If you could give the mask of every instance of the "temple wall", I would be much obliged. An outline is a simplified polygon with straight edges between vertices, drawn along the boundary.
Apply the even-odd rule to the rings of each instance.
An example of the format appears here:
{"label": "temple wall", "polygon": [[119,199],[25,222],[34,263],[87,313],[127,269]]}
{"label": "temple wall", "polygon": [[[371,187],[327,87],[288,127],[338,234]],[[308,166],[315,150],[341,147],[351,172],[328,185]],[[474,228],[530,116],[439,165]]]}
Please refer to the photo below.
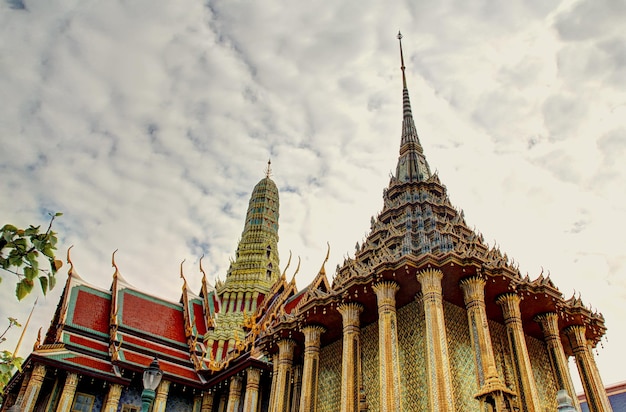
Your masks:
{"label": "temple wall", "polygon": [[[428,412],[428,399],[426,370],[424,312],[421,302],[413,302],[397,310],[398,338],[402,386],[402,406],[404,411],[419,412]],[[450,303],[444,301],[444,312],[455,402],[457,411],[479,412],[479,402],[473,398],[478,391],[477,375],[473,350],[471,342],[466,310]],[[320,354],[319,387],[317,405],[317,410],[321,412],[335,412],[340,409],[342,340],[338,340],[322,348]],[[370,412],[380,411],[379,391],[378,322],[361,328],[362,370],[363,387],[366,394]],[[542,410],[549,411],[556,410],[556,388],[545,344],[540,340],[527,336],[526,340],[534,376],[537,384]],[[517,392],[512,366],[505,326],[489,319],[489,326],[497,370],[502,382]]]}
{"label": "temple wall", "polygon": [[556,411],[558,405],[556,398],[558,390],[550,364],[550,360],[545,343],[542,341],[532,337],[526,336],[526,342],[528,349],[531,365],[535,379],[541,405],[545,411]]}
{"label": "temple wall", "polygon": [[[426,372],[427,364],[425,355],[426,347],[425,337],[424,314],[423,306],[415,301],[397,310],[398,328],[398,338],[402,388],[402,406],[404,411],[424,412],[428,411],[427,373]],[[375,394],[377,406],[379,395],[378,386],[376,386]],[[370,411],[379,411],[378,406]],[[374,370],[378,368],[377,363]]]}
{"label": "temple wall", "polygon": [[317,404],[317,412],[337,412],[340,408],[340,400],[342,380],[341,379],[342,340],[340,339],[320,349],[319,369],[318,384],[319,386]]}
{"label": "temple wall", "polygon": [[466,310],[450,303],[444,301],[444,312],[446,327],[446,333],[452,378],[453,391],[455,399],[455,403],[457,411],[479,411],[479,403],[474,399],[474,395],[478,392],[478,386],[475,360],[471,340]]}
{"label": "temple wall", "polygon": [[[380,409],[379,394],[379,365],[378,348],[379,340],[378,321],[363,328],[361,335],[362,359],[362,370],[363,388],[367,398],[367,402],[369,406],[369,411],[377,411]],[[400,329],[402,324],[398,318]]]}

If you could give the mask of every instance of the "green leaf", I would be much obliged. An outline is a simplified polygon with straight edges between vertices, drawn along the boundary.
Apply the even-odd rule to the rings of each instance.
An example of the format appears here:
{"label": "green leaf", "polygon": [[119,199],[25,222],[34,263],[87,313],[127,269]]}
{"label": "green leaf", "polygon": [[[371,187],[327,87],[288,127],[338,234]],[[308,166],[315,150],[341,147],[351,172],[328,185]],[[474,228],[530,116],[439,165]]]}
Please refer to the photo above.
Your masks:
{"label": "green leaf", "polygon": [[20,300],[21,300],[31,292],[34,285],[33,281],[28,279],[23,279],[17,284],[16,291],[16,297]]}
{"label": "green leaf", "polygon": [[43,249],[43,254],[50,258],[54,258],[53,248],[48,244],[46,244]]}
{"label": "green leaf", "polygon": [[44,295],[45,296],[48,290],[48,278],[45,276],[40,276],[39,278],[42,291]]}
{"label": "green leaf", "polygon": [[37,275],[37,270],[36,270],[28,266],[24,268],[24,274],[25,278],[32,281]]}
{"label": "green leaf", "polygon": [[63,215],[63,214],[62,212],[58,212],[53,215],[56,217],[58,217]]}
{"label": "green leaf", "polygon": [[5,224],[2,229],[3,232],[9,231],[12,232],[16,232],[18,230],[17,227],[14,226],[10,224]]}
{"label": "green leaf", "polygon": [[55,287],[56,283],[56,277],[52,274],[53,275],[48,275],[49,283],[49,290],[51,290]]}
{"label": "green leaf", "polygon": [[10,325],[15,325],[17,327],[21,327],[22,325],[18,322],[16,318],[10,317],[8,317],[8,318]]}

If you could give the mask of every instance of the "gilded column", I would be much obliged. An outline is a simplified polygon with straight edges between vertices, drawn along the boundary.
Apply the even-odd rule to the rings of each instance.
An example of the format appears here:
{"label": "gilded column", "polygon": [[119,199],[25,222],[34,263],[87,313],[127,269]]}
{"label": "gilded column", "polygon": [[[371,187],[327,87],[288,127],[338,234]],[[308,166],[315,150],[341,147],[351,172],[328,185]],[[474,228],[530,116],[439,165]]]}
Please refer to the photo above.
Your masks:
{"label": "gilded column", "polygon": [[300,412],[316,412],[319,365],[319,357],[321,336],[326,330],[323,326],[309,325],[302,328],[305,339],[304,358],[301,395],[299,409]]}
{"label": "gilded column", "polygon": [[497,403],[497,410],[505,409],[503,393],[511,393],[498,376],[489,327],[484,296],[485,280],[478,276],[474,276],[461,280],[460,286],[464,294],[464,301],[466,306],[471,342],[474,353],[479,389],[479,393],[475,396],[482,401],[488,394],[492,395]]}
{"label": "gilded column", "polygon": [[259,391],[260,377],[260,370],[255,368],[248,368],[247,371],[247,379],[245,392],[244,405],[243,410],[245,411],[256,412],[258,408]]}
{"label": "gilded column", "polygon": [[551,312],[538,315],[533,319],[539,323],[542,329],[548,353],[557,385],[558,390],[565,389],[572,400],[576,410],[580,410],[580,408],[569,369],[567,360],[561,340],[558,324],[558,314]]}
{"label": "gilded column", "polygon": [[540,412],[540,407],[538,393],[531,366],[525,339],[521,317],[520,306],[520,297],[514,293],[506,293],[498,297],[496,301],[501,307],[503,314],[511,353],[521,406],[524,412]]}
{"label": "gilded column", "polygon": [[44,365],[40,364],[36,364],[32,370],[28,385],[24,394],[21,404],[21,411],[26,412],[32,412],[34,408],[46,373],[46,369]]}
{"label": "gilded column", "polygon": [[377,298],[379,318],[379,371],[380,393],[380,412],[396,412],[402,410],[401,401],[401,385],[398,346],[397,331],[397,322],[395,302],[395,294],[400,287],[397,283],[390,281],[383,281],[373,285],[373,289],[376,294]]}
{"label": "gilded column", "polygon": [[24,373],[24,375],[20,388],[17,398],[14,405],[18,406],[22,404],[27,387],[30,380],[31,373],[30,369]]}
{"label": "gilded column", "polygon": [[361,375],[360,367],[361,363],[360,334],[360,321],[359,316],[363,309],[361,305],[357,303],[345,303],[338,306],[338,311],[342,315],[343,327],[342,377],[341,400],[341,412],[354,412],[358,410],[359,400],[359,394]]}
{"label": "gilded column", "polygon": [[201,412],[211,412],[213,408],[214,398],[214,392],[211,390],[207,391],[209,392],[204,392],[202,396],[202,401]]}
{"label": "gilded column", "polygon": [[608,412],[612,411],[605,389],[600,377],[592,352],[585,335],[586,329],[584,325],[573,325],[564,330],[569,339],[571,348],[572,348],[590,412]]}
{"label": "gilded column", "polygon": [[291,412],[298,412],[299,410],[301,394],[302,382],[302,365],[295,365],[293,368],[293,386],[291,404]]}
{"label": "gilded column", "polygon": [[122,385],[118,384],[110,384],[107,396],[106,401],[101,410],[103,412],[117,412],[121,395],[122,389]]}
{"label": "gilded column", "polygon": [[273,412],[289,412],[289,402],[291,394],[290,386],[294,351],[295,347],[295,341],[288,339],[283,339],[278,342],[279,351],[275,386],[275,392],[273,395],[274,407],[270,410]]}
{"label": "gilded column", "polygon": [[443,274],[440,270],[426,269],[417,274],[417,280],[421,283],[425,318],[425,328],[429,390],[430,411],[455,411],[449,362],[443,305],[441,281]]}
{"label": "gilded column", "polygon": [[159,384],[156,391],[155,398],[153,403],[152,412],[164,412],[166,406],[170,384],[170,381],[163,379]]}
{"label": "gilded column", "polygon": [[76,389],[78,382],[78,375],[75,373],[68,373],[66,377],[62,392],[56,410],[58,412],[69,412],[72,406]]}
{"label": "gilded column", "polygon": [[236,412],[239,410],[239,406],[241,398],[242,381],[241,377],[237,376],[233,376],[230,383],[229,394],[228,402],[226,412]]}
{"label": "gilded column", "polygon": [[273,412],[272,409],[275,403],[276,394],[278,390],[276,384],[277,384],[278,368],[278,353],[272,358],[272,377],[270,395],[269,404],[270,412]]}

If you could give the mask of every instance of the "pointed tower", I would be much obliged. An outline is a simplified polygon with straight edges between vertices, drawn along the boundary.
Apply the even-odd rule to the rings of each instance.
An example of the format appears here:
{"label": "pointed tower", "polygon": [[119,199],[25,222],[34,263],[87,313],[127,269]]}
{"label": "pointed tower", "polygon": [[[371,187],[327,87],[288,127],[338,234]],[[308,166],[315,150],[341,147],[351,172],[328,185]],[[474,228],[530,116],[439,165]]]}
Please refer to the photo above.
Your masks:
{"label": "pointed tower", "polygon": [[216,361],[226,358],[229,351],[238,346],[246,335],[243,325],[248,317],[254,313],[280,277],[278,250],[277,251],[278,239],[279,198],[277,186],[271,178],[271,162],[268,161],[265,177],[257,183],[252,192],[248,207],[244,229],[236,251],[235,260],[231,262],[224,283],[217,285],[217,293],[220,303],[220,310],[215,319],[215,328],[207,334],[205,341],[212,350],[212,358]]}
{"label": "pointed tower", "polygon": [[[432,174],[419,140],[412,113],[407,85],[401,39],[403,35],[399,34],[403,92],[403,111],[402,130],[399,155],[395,174],[391,178],[388,188],[384,190],[383,197],[384,204],[383,209],[376,219],[372,219],[371,231],[362,246],[356,251],[355,260],[366,265],[382,260],[396,259],[406,255],[440,254],[467,247],[477,248],[485,254],[487,246],[483,244],[482,237],[467,227],[462,212],[452,206],[448,197],[446,187],[442,185],[436,173]],[[344,267],[341,272],[348,269]]]}

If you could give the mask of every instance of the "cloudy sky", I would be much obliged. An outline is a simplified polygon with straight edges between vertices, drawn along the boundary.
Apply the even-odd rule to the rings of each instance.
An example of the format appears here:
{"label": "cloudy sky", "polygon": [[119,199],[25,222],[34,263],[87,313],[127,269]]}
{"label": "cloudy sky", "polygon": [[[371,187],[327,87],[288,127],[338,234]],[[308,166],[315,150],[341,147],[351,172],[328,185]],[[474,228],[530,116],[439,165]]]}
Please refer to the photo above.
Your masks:
{"label": "cloudy sky", "polygon": [[[398,155],[401,120],[401,81],[396,33],[401,28],[414,117],[430,166],[447,186],[453,204],[464,209],[468,223],[520,263],[520,270],[534,278],[547,271],[566,297],[582,291],[583,301],[605,314],[608,340],[598,351],[598,361],[605,384],[625,380],[626,305],[626,169],[622,163],[626,155],[626,4],[622,0],[400,1],[394,3],[365,0],[298,2],[282,0],[253,1],[151,0],[0,0],[0,223],[46,224],[48,212],[64,212],[54,225],[60,236],[60,255],[72,244],[72,260],[83,279],[103,289],[111,285],[113,250],[124,279],[149,293],[175,301],[180,298],[179,264],[184,258],[188,283],[200,289],[199,256],[212,280],[223,277],[241,233],[249,196],[271,157],[273,177],[280,190],[280,252],[284,268],[290,250],[303,260],[297,286],[304,287],[318,271],[330,242],[329,274],[365,235],[371,218],[382,208],[382,193]],[[39,303],[20,354],[27,355],[39,327],[47,327],[68,270],[63,267],[57,288]],[[0,314],[25,321],[35,296],[17,304],[11,279],[5,275],[0,290]],[[14,345],[18,334],[13,332],[5,346]]]}

